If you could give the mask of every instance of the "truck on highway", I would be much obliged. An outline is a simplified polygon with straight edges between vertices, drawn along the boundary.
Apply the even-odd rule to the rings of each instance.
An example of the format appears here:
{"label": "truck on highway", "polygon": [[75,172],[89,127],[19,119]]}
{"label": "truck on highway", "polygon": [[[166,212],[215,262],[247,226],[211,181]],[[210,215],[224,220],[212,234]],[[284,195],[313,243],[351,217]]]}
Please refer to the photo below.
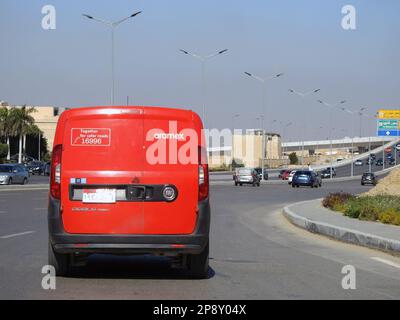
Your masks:
{"label": "truck on highway", "polygon": [[197,114],[187,110],[152,107],[93,107],[89,108],[72,108],[61,115],[58,122],[54,142],[51,165],[48,216],[49,242],[49,264],[55,267],[57,275],[68,276],[72,266],[79,264],[90,255],[98,253],[123,255],[150,254],[172,257],[173,265],[187,269],[193,278],[205,278],[208,272],[210,213],[208,166],[202,121]]}

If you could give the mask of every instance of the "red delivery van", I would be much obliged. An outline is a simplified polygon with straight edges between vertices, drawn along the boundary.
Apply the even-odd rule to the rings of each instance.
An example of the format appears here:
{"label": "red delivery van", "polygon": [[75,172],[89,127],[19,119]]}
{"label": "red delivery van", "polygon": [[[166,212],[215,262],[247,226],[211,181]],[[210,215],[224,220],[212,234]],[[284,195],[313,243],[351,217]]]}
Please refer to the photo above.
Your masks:
{"label": "red delivery van", "polygon": [[52,154],[48,215],[49,241],[49,264],[55,267],[57,275],[68,275],[70,268],[83,258],[95,253],[120,254],[152,254],[172,257],[175,264],[187,268],[191,276],[198,278],[207,277],[208,266],[210,215],[208,170],[206,148],[201,119],[197,114],[187,110],[153,107],[91,107],[69,109],[61,114],[57,126]]}

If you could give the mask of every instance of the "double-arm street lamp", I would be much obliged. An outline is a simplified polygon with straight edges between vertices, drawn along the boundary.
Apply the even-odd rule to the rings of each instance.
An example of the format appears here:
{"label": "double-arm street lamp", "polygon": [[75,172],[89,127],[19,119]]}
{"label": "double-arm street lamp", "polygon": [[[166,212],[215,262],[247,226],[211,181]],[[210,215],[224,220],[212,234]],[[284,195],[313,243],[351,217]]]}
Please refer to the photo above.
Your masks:
{"label": "double-arm street lamp", "polygon": [[329,124],[329,129],[330,149],[330,179],[334,178],[333,177],[332,167],[333,163],[332,146],[332,116],[333,116],[332,112],[334,108],[339,108],[342,104],[346,103],[346,100],[343,100],[336,103],[328,103],[322,100],[316,100],[321,104],[322,104],[330,109]]}
{"label": "double-arm street lamp", "polygon": [[201,71],[202,93],[202,117],[203,123],[206,123],[206,81],[205,77],[206,67],[206,62],[210,59],[222,54],[226,53],[229,49],[225,49],[209,55],[203,56],[187,51],[188,50],[179,49],[179,51],[186,55],[188,55],[192,57],[201,62]]}
{"label": "double-arm street lamp", "polygon": [[265,126],[266,110],[265,102],[267,82],[270,80],[283,76],[283,73],[279,73],[266,78],[263,78],[254,74],[248,72],[244,72],[244,74],[256,80],[262,84],[262,105],[261,114],[260,118],[261,118],[262,140],[262,179],[264,179],[264,168],[265,148]]}
{"label": "double-arm street lamp", "polygon": [[[289,89],[288,91],[293,94],[300,96],[303,99],[311,94],[319,93],[318,92],[322,89],[314,89],[310,91],[304,92],[300,92],[293,89]],[[301,164],[303,167],[304,163],[304,154],[305,150],[304,147],[304,143],[307,127],[305,124],[303,133],[302,150]]]}
{"label": "double-arm street lamp", "polygon": [[114,31],[116,27],[117,27],[124,22],[129,19],[132,18],[141,13],[141,11],[138,11],[120,20],[113,22],[104,20],[87,14],[83,14],[83,16],[91,20],[101,23],[105,25],[111,29],[111,83],[111,105],[114,105],[115,91],[114,58]]}

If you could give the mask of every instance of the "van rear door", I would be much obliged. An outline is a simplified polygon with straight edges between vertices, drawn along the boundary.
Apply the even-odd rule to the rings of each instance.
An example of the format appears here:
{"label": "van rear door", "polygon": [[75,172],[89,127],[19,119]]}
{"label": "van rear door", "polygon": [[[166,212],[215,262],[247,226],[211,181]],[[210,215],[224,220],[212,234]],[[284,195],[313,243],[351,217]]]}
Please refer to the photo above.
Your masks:
{"label": "van rear door", "polygon": [[145,108],[143,112],[144,146],[146,152],[141,181],[147,185],[173,185],[179,194],[176,199],[170,202],[162,201],[144,201],[144,234],[189,234],[193,232],[196,224],[198,200],[198,144],[199,128],[194,127],[193,112],[182,110],[166,110],[159,108]]}
{"label": "van rear door", "polygon": [[142,108],[131,108],[121,109],[115,108],[94,109],[90,111],[72,113],[66,121],[63,142],[61,185],[62,191],[61,197],[62,211],[62,217],[65,230],[69,233],[94,234],[142,234],[144,229],[142,192],[141,188],[131,189],[133,201],[126,201],[126,186],[141,182],[144,162],[143,147],[143,127]]}

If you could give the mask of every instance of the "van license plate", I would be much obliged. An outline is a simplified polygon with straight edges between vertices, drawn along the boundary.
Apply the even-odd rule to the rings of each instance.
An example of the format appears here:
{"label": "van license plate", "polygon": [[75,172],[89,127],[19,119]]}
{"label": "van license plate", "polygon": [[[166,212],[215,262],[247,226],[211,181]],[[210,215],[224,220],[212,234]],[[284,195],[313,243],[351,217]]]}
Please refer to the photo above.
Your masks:
{"label": "van license plate", "polygon": [[85,203],[115,203],[116,201],[116,190],[114,189],[84,189],[83,192],[82,202]]}

